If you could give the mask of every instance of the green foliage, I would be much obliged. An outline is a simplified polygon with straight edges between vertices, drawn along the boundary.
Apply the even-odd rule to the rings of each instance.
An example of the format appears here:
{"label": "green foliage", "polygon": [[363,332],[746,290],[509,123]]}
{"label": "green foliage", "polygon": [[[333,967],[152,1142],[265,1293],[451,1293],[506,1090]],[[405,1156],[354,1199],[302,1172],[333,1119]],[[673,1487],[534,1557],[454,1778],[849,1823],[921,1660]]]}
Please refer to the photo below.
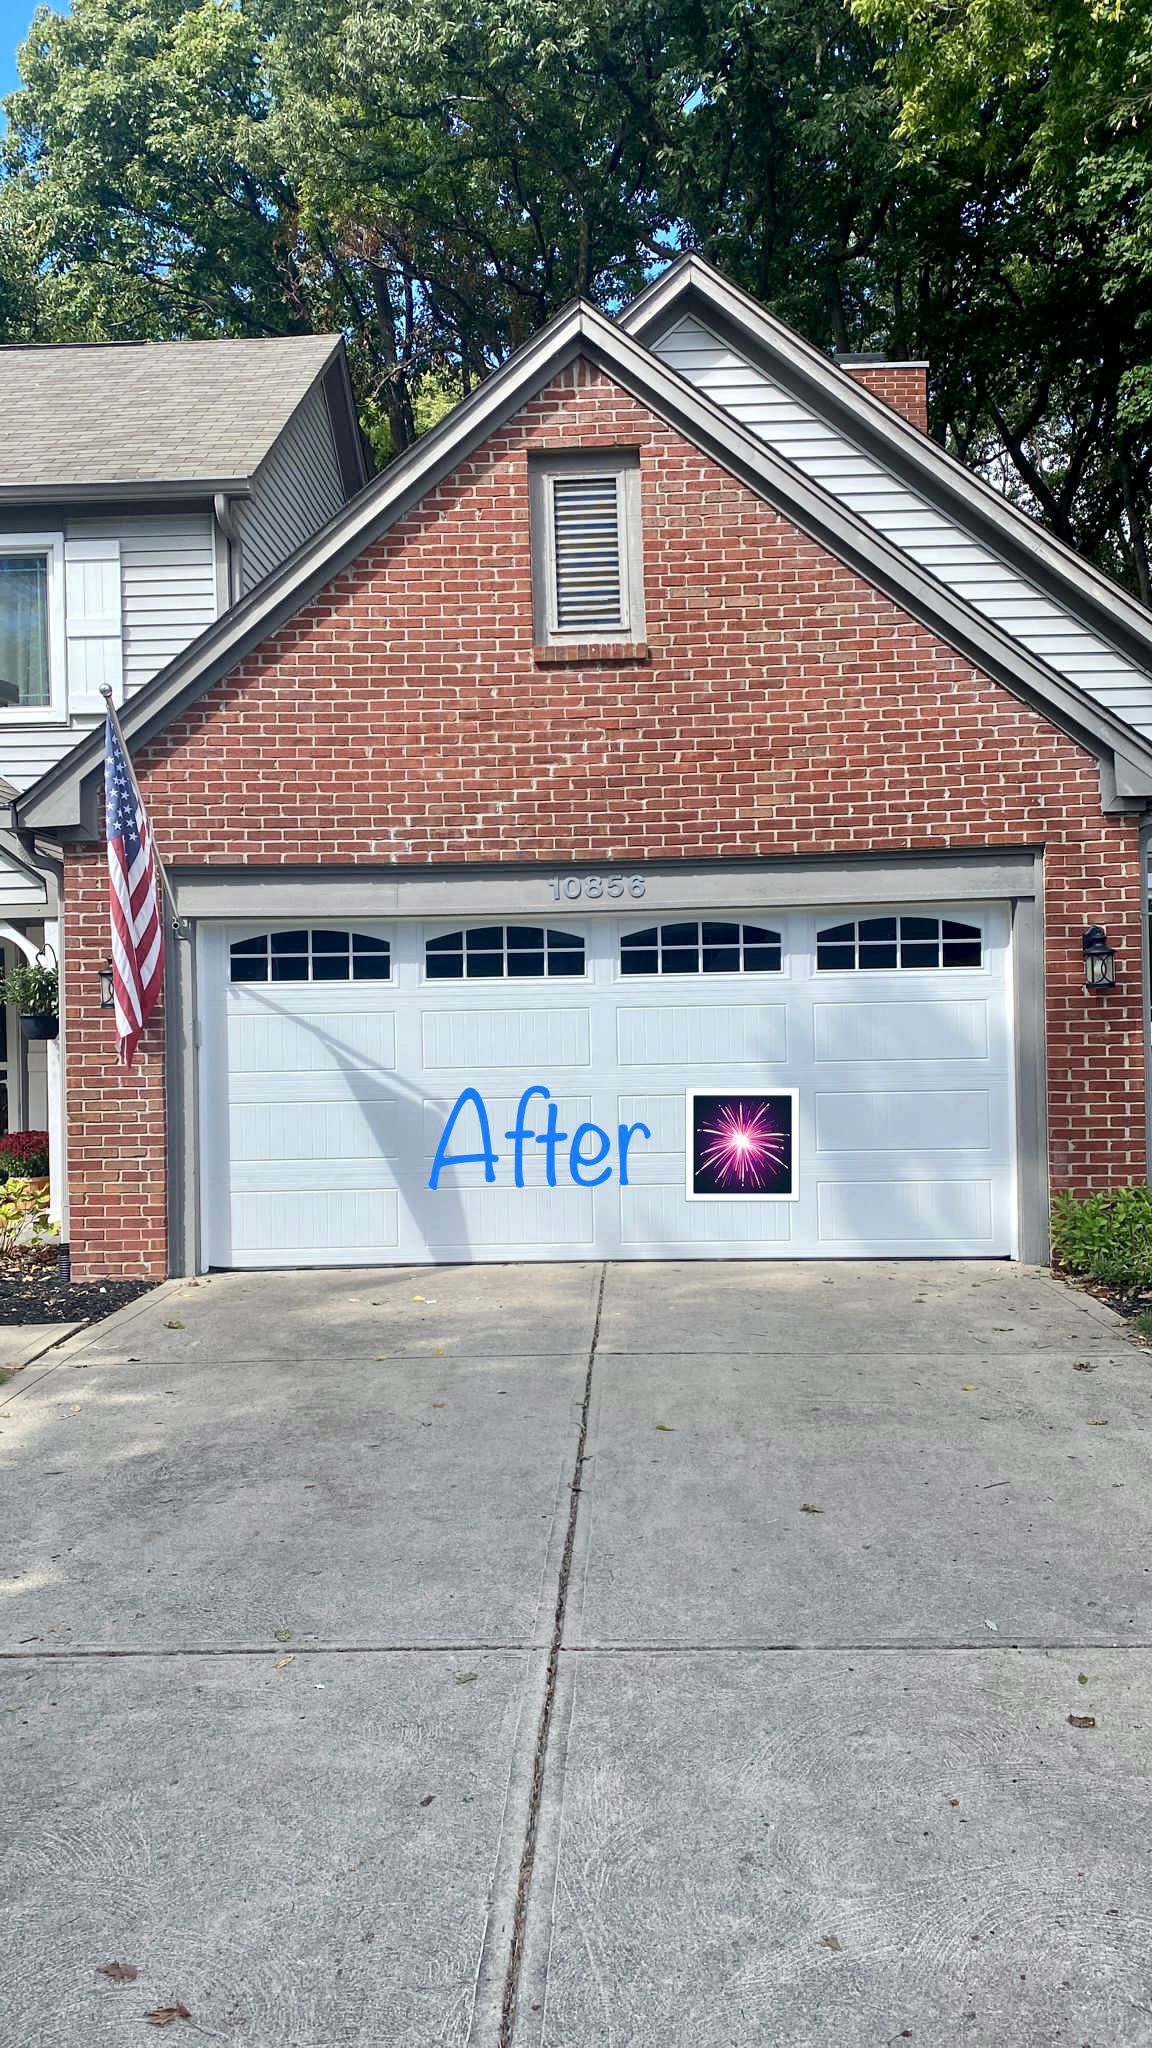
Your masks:
{"label": "green foliage", "polygon": [[1152,598],[1152,0],[778,0],[486,0],[462,10],[451,0],[77,0],[67,15],[40,9],[22,51],[0,171],[0,336],[54,340],[339,331],[346,335],[364,428],[382,458],[400,451],[575,293],[611,309],[632,295],[675,249],[695,245],[820,346],[929,357],[933,431],[1066,540]]}
{"label": "green foliage", "polygon": [[1131,1187],[1097,1193],[1080,1200],[1060,1193],[1053,1202],[1052,1238],[1054,1258],[1065,1271],[1127,1291],[1152,1289],[1152,1188]]}
{"label": "green foliage", "polygon": [[13,1005],[23,1013],[50,1016],[58,1016],[58,970],[21,961],[0,978],[0,1002]]}
{"label": "green foliage", "polygon": [[58,1233],[59,1225],[48,1221],[50,1194],[47,1186],[35,1186],[29,1178],[15,1177],[0,1183],[0,1258],[6,1258],[22,1249],[37,1248]]}

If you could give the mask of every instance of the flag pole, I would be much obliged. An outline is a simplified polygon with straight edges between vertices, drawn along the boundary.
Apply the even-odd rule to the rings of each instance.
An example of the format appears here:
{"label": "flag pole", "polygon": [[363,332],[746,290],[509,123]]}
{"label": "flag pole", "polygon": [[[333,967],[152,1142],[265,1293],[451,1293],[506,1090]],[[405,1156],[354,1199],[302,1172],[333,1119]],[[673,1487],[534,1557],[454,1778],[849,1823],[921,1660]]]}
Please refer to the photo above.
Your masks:
{"label": "flag pole", "polygon": [[[126,737],[121,726],[113,700],[113,694],[110,686],[101,686],[100,693],[106,704],[107,714],[118,737],[137,801],[142,811],[146,810],[133,765]],[[152,854],[169,907],[173,934],[180,939],[187,936],[185,922],[180,916],[165,866],[152,836]]]}

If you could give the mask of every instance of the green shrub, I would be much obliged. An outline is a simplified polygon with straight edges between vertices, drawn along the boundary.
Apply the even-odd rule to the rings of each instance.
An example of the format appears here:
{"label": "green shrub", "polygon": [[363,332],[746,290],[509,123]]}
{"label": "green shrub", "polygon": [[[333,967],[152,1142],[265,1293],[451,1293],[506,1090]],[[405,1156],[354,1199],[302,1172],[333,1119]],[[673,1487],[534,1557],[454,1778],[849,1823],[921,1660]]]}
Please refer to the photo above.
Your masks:
{"label": "green shrub", "polygon": [[47,1187],[36,1187],[29,1178],[12,1177],[0,1184],[0,1256],[9,1257],[23,1249],[40,1247],[47,1238],[57,1234],[59,1226],[48,1220],[49,1192]]}
{"label": "green shrub", "polygon": [[1053,1203],[1052,1238],[1054,1258],[1063,1269],[1107,1285],[1131,1291],[1152,1289],[1152,1188],[1144,1186],[1103,1191],[1079,1200],[1067,1194],[1059,1194]]}
{"label": "green shrub", "polygon": [[52,1016],[58,1015],[58,969],[20,961],[0,978],[0,1002],[15,1005],[22,1013]]}

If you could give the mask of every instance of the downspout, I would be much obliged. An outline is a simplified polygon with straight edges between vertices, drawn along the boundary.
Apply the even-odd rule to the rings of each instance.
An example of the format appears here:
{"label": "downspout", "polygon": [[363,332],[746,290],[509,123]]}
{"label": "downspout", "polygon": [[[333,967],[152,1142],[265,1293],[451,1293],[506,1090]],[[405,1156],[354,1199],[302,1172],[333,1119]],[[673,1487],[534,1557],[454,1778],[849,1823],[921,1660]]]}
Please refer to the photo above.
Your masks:
{"label": "downspout", "polygon": [[227,609],[237,602],[241,594],[241,557],[242,543],[240,531],[236,523],[232,499],[224,492],[216,492],[213,501],[215,518],[228,544]]}

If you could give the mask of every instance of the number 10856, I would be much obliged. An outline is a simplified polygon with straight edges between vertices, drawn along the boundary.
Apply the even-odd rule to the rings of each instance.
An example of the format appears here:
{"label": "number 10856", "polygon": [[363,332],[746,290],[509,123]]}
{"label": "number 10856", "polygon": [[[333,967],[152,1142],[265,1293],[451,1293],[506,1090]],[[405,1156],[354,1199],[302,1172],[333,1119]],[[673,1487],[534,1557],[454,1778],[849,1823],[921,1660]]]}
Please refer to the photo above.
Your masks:
{"label": "number 10856", "polygon": [[644,897],[646,892],[645,877],[637,874],[629,875],[618,874],[602,875],[584,875],[552,876],[551,883],[554,900],[595,900],[606,898],[618,900],[626,898],[639,899]]}

